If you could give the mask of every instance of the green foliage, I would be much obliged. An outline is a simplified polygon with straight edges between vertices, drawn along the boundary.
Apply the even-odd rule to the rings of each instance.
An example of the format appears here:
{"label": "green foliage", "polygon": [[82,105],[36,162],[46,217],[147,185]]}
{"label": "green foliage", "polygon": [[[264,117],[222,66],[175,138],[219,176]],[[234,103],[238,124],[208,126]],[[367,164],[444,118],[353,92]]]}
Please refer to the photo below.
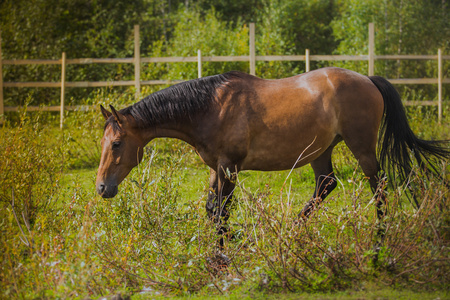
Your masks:
{"label": "green foliage", "polygon": [[[353,0],[349,1],[339,1],[336,6],[339,10],[334,18],[330,23],[338,45],[333,51],[337,54],[366,55],[368,51],[368,24],[372,21],[375,25],[375,53],[379,55],[388,54],[392,55],[399,54],[437,55],[439,47],[444,53],[448,52],[448,40],[442,37],[449,35],[450,29],[447,23],[448,8],[446,3],[437,1],[366,1]],[[390,78],[437,78],[437,70],[436,61],[406,60],[377,60],[375,64],[375,74]],[[429,85],[407,85],[397,87],[401,95],[407,100],[433,100],[437,99],[436,87]],[[333,65],[354,70],[367,75],[367,62],[338,62]],[[444,94],[447,95],[449,91],[448,86],[444,84]],[[444,66],[444,73],[448,73],[448,68]]]}
{"label": "green foliage", "polygon": [[[134,53],[133,25],[140,24],[141,57],[168,56],[196,56],[199,48],[204,56],[227,55],[248,55],[248,24],[256,21],[256,55],[304,54],[306,49],[310,49],[311,54],[367,54],[368,22],[374,22],[376,30],[376,54],[436,54],[439,47],[445,55],[448,51],[448,4],[444,1],[414,1],[410,0],[382,1],[329,1],[323,0],[301,1],[288,0],[280,1],[261,0],[247,1],[220,1],[202,0],[193,2],[184,0],[157,1],[153,0],[115,1],[90,1],[86,0],[42,1],[5,0],[0,3],[0,26],[2,33],[3,59],[59,59],[63,50],[69,58],[79,58],[132,57]],[[132,80],[134,76],[133,64],[67,65],[67,81],[105,81]],[[437,78],[436,61],[403,61],[386,60],[375,62],[375,74],[390,78]],[[4,65],[4,81],[60,81],[60,69],[59,65],[26,65],[16,66]],[[33,101],[30,105],[58,105],[58,89],[42,88],[6,88],[4,92],[6,106],[25,105],[28,98],[32,96]],[[141,65],[144,79],[192,79],[197,77],[197,67],[195,63]],[[285,77],[303,72],[305,68],[304,62],[269,62],[257,62],[257,75],[268,78]],[[400,86],[400,93],[410,100],[432,100],[437,98],[436,88],[430,85],[414,86]],[[203,62],[203,72],[204,76],[234,70],[248,71],[248,62],[219,63]],[[314,62],[310,63],[313,69],[333,64],[363,73],[367,73],[367,62]],[[67,89],[67,97],[72,98],[75,104],[80,104],[93,93],[92,89]],[[448,77],[448,63],[444,61],[444,77]],[[450,92],[448,85],[444,85],[444,96]]]}
{"label": "green foliage", "polygon": [[[292,51],[293,45],[290,39],[284,39],[287,37],[283,34],[284,26],[285,12],[287,8],[285,5],[274,2],[266,2],[257,23],[262,25],[256,29],[256,38],[255,36],[256,50],[255,48],[257,54],[272,55],[277,55],[288,54]],[[268,62],[257,62],[256,67],[256,73],[261,76],[267,78],[280,78],[280,76],[290,76],[299,71],[294,68],[292,63]]]}
{"label": "green foliage", "polygon": [[[379,225],[375,220],[372,195],[355,159],[342,142],[338,147],[333,159],[340,186],[308,222],[296,225],[293,221],[314,188],[313,171],[305,167],[288,176],[288,172],[244,172],[240,174],[233,213],[229,223],[234,237],[226,242],[224,252],[233,262],[227,270],[215,270],[210,262],[218,250],[214,226],[206,217],[205,206],[208,172],[190,147],[178,141],[159,140],[149,145],[143,163],[121,184],[119,195],[113,200],[101,199],[95,192],[95,169],[99,161],[103,119],[97,110],[67,112],[64,131],[57,130],[59,115],[52,113],[21,113],[7,115],[10,122],[0,129],[0,200],[1,238],[0,289],[2,298],[95,298],[120,292],[133,295],[144,290],[142,297],[171,296],[233,295],[264,298],[271,293],[307,292],[313,298],[317,292],[364,291],[374,286],[413,289],[425,293],[445,290],[449,283],[449,192],[441,182],[414,174],[412,178],[424,204],[417,212],[406,201],[405,188],[389,191],[388,214],[385,219],[386,238],[375,264],[373,247]],[[448,51],[447,5],[445,1],[266,1],[153,1],[21,1],[6,0],[0,3],[3,58],[59,58],[64,50],[69,58],[92,57],[131,57],[133,53],[133,24],[140,24],[142,56],[195,56],[200,48],[203,56],[249,55],[248,22],[256,22],[256,55],[303,54],[308,47],[312,54],[367,54],[368,22],[376,22],[376,54],[436,54],[438,48]],[[411,126],[421,139],[450,139],[449,106],[444,106],[443,125],[436,125],[436,107],[407,108]],[[93,90],[69,89],[69,105],[114,105],[119,108],[134,102],[134,90],[125,88]],[[135,75],[132,64],[67,66],[67,81],[96,80],[129,80]],[[388,77],[437,77],[435,61],[377,61],[376,74]],[[4,89],[6,106],[57,104],[59,89]],[[191,79],[197,77],[197,63],[160,64],[141,65],[143,79]],[[59,66],[4,66],[4,81],[59,81]],[[304,71],[303,62],[257,62],[257,75],[268,78],[286,77]],[[203,76],[234,70],[248,71],[248,62],[203,62]],[[404,99],[436,99],[436,87],[401,86]],[[341,62],[333,64],[366,73],[367,63]],[[442,162],[442,177],[450,179],[448,162]],[[155,91],[161,87],[144,87],[143,94]],[[315,62],[313,68],[325,66],[325,62]],[[448,74],[448,63],[444,63],[444,74]]]}
{"label": "green foliage", "polygon": [[[256,24],[257,31],[256,42],[257,55],[303,55],[308,48],[314,54],[328,54],[332,53],[336,45],[330,25],[335,15],[335,8],[333,2],[317,0],[315,1],[284,1],[280,2],[272,1],[263,1],[264,5],[257,19]],[[305,64],[302,62],[258,62],[257,74],[263,77],[276,78],[291,76],[305,71]],[[320,67],[320,64],[313,62],[312,68]]]}
{"label": "green foliage", "polygon": [[[13,129],[8,126],[1,128],[0,195],[1,238],[0,289],[2,298],[95,298],[119,293],[134,294],[145,292],[141,297],[235,295],[239,297],[262,297],[281,292],[289,299],[301,292],[312,298],[319,293],[357,293],[387,285],[393,289],[406,289],[427,293],[435,290],[440,296],[449,284],[449,190],[438,180],[431,180],[414,174],[411,178],[419,190],[423,206],[415,211],[406,201],[404,188],[389,191],[388,214],[385,219],[386,238],[375,264],[373,248],[379,224],[376,219],[372,194],[355,160],[343,145],[337,149],[334,158],[339,187],[307,222],[296,224],[296,216],[314,189],[313,172],[308,168],[302,168],[288,176],[289,172],[244,172],[239,176],[230,227],[234,237],[226,242],[223,252],[233,261],[226,271],[212,268],[211,259],[218,251],[214,225],[207,219],[205,209],[208,172],[191,148],[180,142],[172,140],[157,140],[148,146],[143,161],[120,186],[119,194],[113,199],[101,199],[95,192],[95,169],[76,171],[75,167],[96,166],[98,162],[97,148],[102,131],[102,117],[98,113],[70,114],[63,132],[42,123],[39,115],[22,114],[21,128]],[[409,111],[412,126],[424,138],[449,138],[449,127],[436,125],[434,112],[422,108]],[[93,104],[109,102],[119,105],[131,100],[126,95],[100,94],[87,101]],[[448,178],[448,162],[443,162],[442,175]]]}
{"label": "green foliage", "polygon": [[[58,146],[58,142],[49,140],[45,137],[52,133],[48,126],[42,125],[39,120],[38,116],[34,119],[30,119],[25,113],[21,111],[21,120],[18,128],[11,130],[0,130],[1,143],[0,148],[0,187],[0,217],[2,224],[0,247],[3,248],[0,280],[6,283],[2,293],[4,297],[24,295],[25,291],[21,289],[19,293],[13,292],[13,286],[26,286],[31,283],[25,277],[16,277],[16,270],[22,267],[33,272],[38,272],[39,265],[34,260],[41,255],[40,241],[42,237],[35,234],[40,231],[48,216],[47,211],[53,211],[60,200],[59,183],[63,169],[63,159],[62,148]],[[55,136],[56,141],[61,137]],[[54,146],[51,148],[48,141]]]}
{"label": "green foliage", "polygon": [[[0,27],[2,31],[2,50],[4,59],[14,58],[25,59],[61,59],[62,52],[66,52],[68,58],[97,57],[125,57],[133,53],[132,30],[134,24],[142,21],[143,25],[149,24],[141,19],[145,12],[141,1],[124,2],[110,1],[45,1],[37,0],[31,1],[3,1],[0,5]],[[61,73],[59,66],[4,66],[4,81],[59,81]],[[35,97],[32,105],[53,104],[49,99],[57,99],[58,91],[54,89],[5,89],[5,101],[7,105],[24,105],[28,93],[32,92]],[[99,80],[115,79],[116,66],[93,65],[85,67],[67,67],[67,81],[88,80],[94,81]],[[73,89],[68,92],[69,97],[74,96],[80,99],[86,97],[86,92],[78,89]],[[144,27],[143,32],[147,33],[150,28],[156,28],[149,25]]]}
{"label": "green foliage", "polygon": [[[55,204],[58,199],[57,190],[59,187],[58,182],[63,170],[63,150],[58,145],[61,139],[60,135],[55,136],[55,141],[46,141],[45,136],[51,133],[50,126],[46,126],[39,122],[39,115],[33,120],[28,117],[25,112],[21,112],[21,117],[19,125],[16,129],[10,131],[1,130],[0,135],[2,142],[0,146],[1,157],[0,164],[0,184],[1,188],[0,195],[2,206],[6,209],[14,197],[22,200],[16,202],[16,206],[19,211],[23,212],[23,221],[32,229],[36,220],[36,214]],[[48,147],[49,142],[53,147]]]}
{"label": "green foliage", "polygon": [[[204,12],[194,9],[186,10],[181,8],[177,15],[177,20],[170,40],[166,42],[162,40],[155,42],[149,50],[152,52],[151,56],[196,56],[199,48],[203,56],[248,55],[248,27],[245,25],[239,25],[233,28],[229,27],[226,22],[220,20],[217,12],[213,9]],[[143,69],[149,79],[162,78],[189,80],[197,77],[197,63],[176,63],[178,64],[152,65]],[[203,62],[203,76],[218,74],[233,70],[247,71],[248,64],[236,62],[230,63],[223,63]]]}

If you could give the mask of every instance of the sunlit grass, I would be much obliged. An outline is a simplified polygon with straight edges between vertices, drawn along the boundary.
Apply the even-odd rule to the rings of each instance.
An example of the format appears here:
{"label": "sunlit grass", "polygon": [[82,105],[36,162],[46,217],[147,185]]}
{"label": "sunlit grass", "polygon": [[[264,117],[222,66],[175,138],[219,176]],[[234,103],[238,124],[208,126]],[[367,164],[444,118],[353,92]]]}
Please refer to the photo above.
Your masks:
{"label": "sunlit grass", "polygon": [[[205,204],[209,169],[201,163],[191,147],[178,141],[160,139],[149,144],[144,161],[121,184],[118,195],[113,199],[103,199],[95,192],[95,179],[99,156],[99,143],[102,132],[102,118],[93,112],[69,118],[63,132],[55,126],[24,119],[21,126],[1,128],[0,196],[2,228],[0,246],[3,250],[0,277],[1,295],[5,298],[82,298],[88,296],[94,298],[118,293],[133,294],[137,297],[172,296],[217,296],[228,295],[232,298],[265,298],[275,294],[291,300],[299,295],[309,297],[356,298],[397,297],[398,293],[406,297],[427,299],[425,295],[436,295],[444,299],[449,280],[449,192],[438,180],[430,181],[417,175],[413,179],[419,187],[423,208],[416,212],[409,203],[403,189],[389,191],[390,213],[386,219],[387,237],[377,265],[373,264],[376,224],[375,211],[369,186],[353,156],[343,143],[337,146],[333,158],[338,186],[308,222],[299,226],[294,223],[297,214],[314,191],[313,171],[308,165],[293,172],[261,172],[245,171],[240,174],[235,194],[236,201],[229,224],[234,238],[225,242],[224,253],[233,260],[227,271],[216,272],[209,267],[208,260],[218,249],[214,226],[206,217]],[[421,138],[450,139],[449,116],[438,126],[434,112],[412,111],[411,125]],[[449,163],[444,161],[443,174],[449,174]]]}

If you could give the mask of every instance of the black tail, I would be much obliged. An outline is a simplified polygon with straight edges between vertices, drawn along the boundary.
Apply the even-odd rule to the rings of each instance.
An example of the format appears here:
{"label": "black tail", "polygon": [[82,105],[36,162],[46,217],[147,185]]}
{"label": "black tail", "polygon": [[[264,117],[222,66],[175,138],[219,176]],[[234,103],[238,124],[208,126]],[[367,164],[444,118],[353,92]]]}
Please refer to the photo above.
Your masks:
{"label": "black tail", "polygon": [[431,172],[440,177],[439,172],[436,166],[433,162],[433,158],[436,159],[447,160],[450,156],[449,141],[430,141],[419,139],[412,131],[407,120],[405,110],[402,104],[400,96],[394,87],[385,78],[377,76],[369,76],[370,79],[382,94],[384,102],[384,117],[381,126],[378,147],[378,160],[383,170],[389,174],[393,180],[396,174],[402,183],[407,179],[412,169],[413,162],[412,156],[415,158],[420,168],[424,170],[428,173]]}

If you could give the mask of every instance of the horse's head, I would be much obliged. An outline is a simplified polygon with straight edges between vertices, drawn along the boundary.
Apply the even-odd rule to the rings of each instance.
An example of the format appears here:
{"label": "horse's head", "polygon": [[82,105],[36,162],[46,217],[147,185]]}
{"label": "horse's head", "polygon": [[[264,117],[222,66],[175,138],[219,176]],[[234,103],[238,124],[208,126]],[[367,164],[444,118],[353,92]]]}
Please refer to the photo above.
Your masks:
{"label": "horse's head", "polygon": [[135,125],[135,122],[132,116],[124,115],[117,111],[110,105],[111,113],[101,106],[101,111],[106,121],[103,137],[101,141],[102,150],[100,163],[97,175],[96,186],[97,192],[104,198],[112,198],[118,193],[118,186],[134,167],[142,160],[143,154],[143,149],[144,145]]}

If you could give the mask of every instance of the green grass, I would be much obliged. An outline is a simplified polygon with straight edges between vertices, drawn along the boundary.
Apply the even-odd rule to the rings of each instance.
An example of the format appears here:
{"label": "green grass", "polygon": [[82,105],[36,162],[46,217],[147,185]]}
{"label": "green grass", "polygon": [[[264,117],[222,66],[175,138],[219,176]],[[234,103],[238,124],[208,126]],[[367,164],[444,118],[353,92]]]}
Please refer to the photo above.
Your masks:
{"label": "green grass", "polygon": [[[311,197],[314,187],[313,172],[309,166],[296,170],[287,178],[289,172],[241,172],[235,193],[237,200],[229,222],[234,238],[226,241],[223,252],[234,261],[227,270],[215,270],[208,261],[218,251],[214,225],[206,218],[205,205],[209,172],[190,147],[179,141],[160,139],[149,144],[142,164],[133,170],[119,188],[119,194],[113,199],[103,199],[95,192],[95,178],[100,152],[99,145],[103,124],[100,116],[94,113],[68,116],[66,128],[61,132],[54,124],[36,121],[38,116],[22,116],[21,126],[5,127],[0,130],[1,146],[0,178],[1,232],[0,246],[3,250],[0,276],[1,298],[98,298],[119,293],[133,295],[133,299],[155,298],[156,292],[165,297],[200,299],[204,298],[257,299],[375,299],[384,298],[425,299],[448,298],[450,243],[449,193],[439,180],[429,180],[419,175],[412,176],[424,205],[418,212],[412,208],[402,190],[389,190],[389,214],[386,218],[387,237],[377,264],[373,263],[373,247],[378,226],[369,186],[355,160],[343,143],[337,147],[333,159],[339,183],[337,188],[308,222],[300,225],[293,222],[306,201]],[[423,138],[450,139],[449,117],[440,125],[436,125],[434,111],[418,110],[410,112],[413,128]],[[445,162],[443,168],[444,177],[449,175],[449,164]],[[151,288],[153,292],[139,293]]]}
{"label": "green grass", "polygon": [[[241,291],[234,292],[226,295],[218,296],[190,296],[172,297],[172,299],[189,299],[193,300],[208,299],[215,299],[219,300],[224,299],[234,300],[255,299],[270,299],[291,300],[295,299],[314,300],[345,300],[368,300],[391,299],[420,300],[425,300],[448,299],[450,295],[448,291],[430,292],[416,292],[409,290],[400,290],[392,288],[382,287],[369,287],[361,291],[352,291],[352,290],[323,293],[319,292],[315,293],[304,293],[300,292],[296,293],[281,293],[273,294],[265,292],[259,292],[251,291],[247,292]],[[156,295],[153,293],[144,293],[140,294],[132,295],[131,299],[136,300],[167,298],[167,295]]]}
{"label": "green grass", "polygon": [[71,189],[75,187],[88,191],[89,190],[95,189],[96,172],[96,168],[92,168],[88,169],[77,169],[67,170],[63,175],[60,181],[61,188]]}

